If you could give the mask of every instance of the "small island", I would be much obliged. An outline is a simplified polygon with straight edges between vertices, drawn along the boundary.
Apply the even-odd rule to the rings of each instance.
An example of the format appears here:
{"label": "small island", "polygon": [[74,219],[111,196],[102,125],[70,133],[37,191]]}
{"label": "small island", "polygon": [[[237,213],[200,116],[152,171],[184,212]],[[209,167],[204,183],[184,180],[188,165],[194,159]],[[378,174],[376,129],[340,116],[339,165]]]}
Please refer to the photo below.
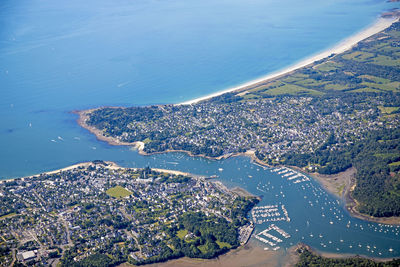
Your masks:
{"label": "small island", "polygon": [[2,203],[0,214],[1,251],[0,266],[27,264],[74,266],[110,266],[126,262],[137,265],[169,260],[185,256],[193,258],[212,258],[245,244],[248,240],[254,228],[252,223],[247,219],[247,214],[258,201],[256,197],[249,196],[245,197],[232,192],[221,184],[180,172],[147,168],[141,169],[122,168],[111,162],[96,161],[75,165],[61,170],[29,177],[3,181],[0,185],[0,199]]}

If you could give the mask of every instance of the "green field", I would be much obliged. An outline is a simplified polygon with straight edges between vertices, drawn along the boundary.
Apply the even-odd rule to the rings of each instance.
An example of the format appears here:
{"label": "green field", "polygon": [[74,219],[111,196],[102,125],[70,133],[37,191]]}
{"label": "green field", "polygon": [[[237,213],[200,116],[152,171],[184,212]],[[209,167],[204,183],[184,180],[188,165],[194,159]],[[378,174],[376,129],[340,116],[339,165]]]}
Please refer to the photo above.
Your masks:
{"label": "green field", "polygon": [[396,162],[390,163],[389,166],[400,166],[400,161],[398,161]]}
{"label": "green field", "polygon": [[359,76],[358,77],[358,78],[362,78],[363,80],[367,79],[372,81],[376,83],[378,83],[385,84],[390,82],[390,80],[388,79],[383,78],[370,75],[361,75]]}
{"label": "green field", "polygon": [[216,242],[220,248],[226,248],[230,249],[232,247],[229,243],[220,241],[217,240]]}
{"label": "green field", "polygon": [[303,79],[305,80],[300,80],[296,82],[295,83],[300,86],[309,87],[309,86],[313,87],[324,87],[322,86],[328,83],[327,81],[319,81],[312,79]]}
{"label": "green field", "polygon": [[128,196],[132,194],[130,191],[120,186],[116,186],[111,188],[106,191],[107,195],[112,196],[110,197],[120,198]]}
{"label": "green field", "polygon": [[385,66],[398,66],[400,64],[400,60],[396,59],[394,59],[390,57],[383,55],[378,55],[378,56],[373,58],[374,65],[375,64]]}
{"label": "green field", "polygon": [[359,51],[356,51],[349,54],[346,54],[342,56],[345,59],[352,60],[360,62],[364,62],[371,59],[372,58],[374,58],[374,55],[371,53]]}
{"label": "green field", "polygon": [[342,66],[342,65],[335,62],[328,62],[330,61],[326,62],[316,66],[316,69],[319,71],[327,72],[335,70]]}
{"label": "green field", "polygon": [[144,144],[147,144],[151,142],[151,139],[149,138],[147,138],[142,141]]}
{"label": "green field", "polygon": [[381,92],[380,90],[376,89],[369,88],[365,87],[367,88],[362,88],[349,91],[347,92],[356,93],[371,92]]}
{"label": "green field", "polygon": [[184,239],[184,238],[188,233],[189,232],[185,229],[181,230],[180,229],[177,233],[177,235],[180,239]]}
{"label": "green field", "polygon": [[399,110],[400,107],[390,107],[378,106],[379,110],[383,113],[386,114],[390,114]]}
{"label": "green field", "polygon": [[400,83],[398,82],[393,82],[382,84],[368,82],[364,82],[360,84],[362,85],[374,88],[383,90],[388,91],[395,91],[400,89]]}
{"label": "green field", "polygon": [[321,95],[324,93],[315,90],[309,89],[299,86],[291,84],[284,84],[284,85],[271,89],[270,89],[265,93],[272,96],[281,95],[298,95],[302,94],[317,95]]}

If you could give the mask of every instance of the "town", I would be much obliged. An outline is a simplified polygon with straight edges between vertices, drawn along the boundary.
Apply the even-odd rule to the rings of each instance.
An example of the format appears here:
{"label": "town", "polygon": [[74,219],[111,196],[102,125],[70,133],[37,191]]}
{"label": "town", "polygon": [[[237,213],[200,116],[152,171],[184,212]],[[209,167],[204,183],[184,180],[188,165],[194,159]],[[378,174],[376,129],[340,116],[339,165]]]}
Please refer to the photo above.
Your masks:
{"label": "town", "polygon": [[[400,22],[396,22],[389,28],[362,41],[346,52],[328,57],[275,79],[258,83],[239,90],[190,104],[160,105],[141,107],[104,107],[80,112],[80,125],[95,133],[98,138],[116,145],[137,145],[141,153],[147,154],[174,151],[184,151],[192,155],[199,155],[218,159],[245,153],[252,156],[258,163],[271,166],[285,165],[300,167],[303,171],[329,175],[342,172],[352,167],[357,168],[355,188],[352,196],[357,202],[357,211],[370,216],[383,217],[400,216],[399,190],[393,177],[400,170],[398,138],[400,122],[400,86],[398,58],[400,54]],[[381,178],[371,179],[371,169],[377,169],[372,173],[379,173]],[[385,194],[394,189],[397,193]]]}
{"label": "town", "polygon": [[125,262],[140,264],[167,260],[184,256],[206,258],[211,258],[247,242],[254,228],[252,223],[245,217],[257,201],[255,197],[241,197],[225,188],[222,192],[219,188],[223,186],[201,178],[156,171],[149,168],[141,169],[120,168],[109,162],[96,161],[89,163],[85,163],[63,171],[6,181],[0,184],[1,213],[0,222],[1,249],[0,266],[7,266],[15,263],[70,266],[74,263],[82,261],[91,262],[101,261],[115,264]]}

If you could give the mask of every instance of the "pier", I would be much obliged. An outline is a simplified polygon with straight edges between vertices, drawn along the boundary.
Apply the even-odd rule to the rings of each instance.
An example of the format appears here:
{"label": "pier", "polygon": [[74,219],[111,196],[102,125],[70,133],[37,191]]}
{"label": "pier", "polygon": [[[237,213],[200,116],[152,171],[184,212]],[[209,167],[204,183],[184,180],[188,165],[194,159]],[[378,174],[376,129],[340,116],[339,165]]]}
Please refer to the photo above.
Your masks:
{"label": "pier", "polygon": [[[274,224],[271,224],[271,225],[261,232],[256,235],[255,236],[256,239],[272,247],[272,250],[277,250],[281,247],[277,246],[276,247],[277,243],[280,243],[284,241],[281,238],[270,233],[270,231],[276,231],[281,237],[286,239],[292,237],[288,233]],[[265,248],[266,251],[269,248]]]}
{"label": "pier", "polygon": [[251,212],[251,215],[254,223],[259,224],[261,224],[267,222],[286,221],[290,222],[290,218],[287,211],[285,207],[285,205],[265,205],[267,206],[262,206],[253,208]]}

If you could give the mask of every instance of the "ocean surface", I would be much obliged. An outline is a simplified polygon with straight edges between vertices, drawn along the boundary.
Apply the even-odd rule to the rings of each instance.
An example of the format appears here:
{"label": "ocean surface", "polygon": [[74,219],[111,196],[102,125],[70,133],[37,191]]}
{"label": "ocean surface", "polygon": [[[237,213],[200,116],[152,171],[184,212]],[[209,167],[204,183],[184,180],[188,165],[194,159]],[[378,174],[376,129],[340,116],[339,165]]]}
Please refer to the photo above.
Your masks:
{"label": "ocean surface", "polygon": [[[381,13],[395,7],[399,7],[399,3],[389,3],[384,0],[249,0],[205,0],[201,1],[185,0],[112,0],[62,1],[40,0],[18,1],[2,0],[0,7],[0,179],[14,178],[57,169],[79,162],[98,159],[114,161],[125,167],[155,167],[173,169],[206,175],[217,174],[224,183],[230,186],[240,186],[257,195],[264,195],[260,205],[285,205],[291,222],[273,222],[292,236],[279,244],[283,249],[302,240],[322,251],[359,254],[380,257],[400,256],[399,228],[368,223],[349,217],[339,200],[323,191],[317,183],[310,181],[294,184],[275,173],[252,164],[248,158],[241,157],[220,161],[212,161],[176,153],[153,156],[142,156],[127,147],[115,147],[99,141],[92,134],[76,125],[77,116],[70,111],[101,106],[126,106],[181,102],[213,93],[274,72],[328,48],[373,23]],[[257,234],[268,227],[270,223],[257,224]]]}

